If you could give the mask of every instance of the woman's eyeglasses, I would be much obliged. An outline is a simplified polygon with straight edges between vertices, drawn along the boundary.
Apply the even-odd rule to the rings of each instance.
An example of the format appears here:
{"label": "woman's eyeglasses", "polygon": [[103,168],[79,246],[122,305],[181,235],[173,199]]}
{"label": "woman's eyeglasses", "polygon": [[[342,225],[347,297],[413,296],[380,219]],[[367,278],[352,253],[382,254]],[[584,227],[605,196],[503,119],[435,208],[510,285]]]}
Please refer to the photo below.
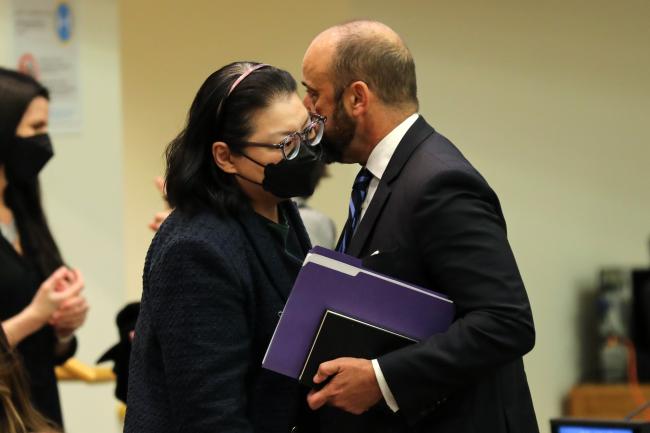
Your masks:
{"label": "woman's eyeglasses", "polygon": [[301,145],[305,145],[309,147],[314,147],[318,145],[323,137],[324,127],[327,118],[316,113],[310,113],[311,118],[309,123],[303,130],[292,133],[287,136],[277,144],[272,144],[243,141],[238,141],[234,143],[242,146],[265,147],[279,149],[282,151],[284,159],[290,160],[294,158],[298,155]]}

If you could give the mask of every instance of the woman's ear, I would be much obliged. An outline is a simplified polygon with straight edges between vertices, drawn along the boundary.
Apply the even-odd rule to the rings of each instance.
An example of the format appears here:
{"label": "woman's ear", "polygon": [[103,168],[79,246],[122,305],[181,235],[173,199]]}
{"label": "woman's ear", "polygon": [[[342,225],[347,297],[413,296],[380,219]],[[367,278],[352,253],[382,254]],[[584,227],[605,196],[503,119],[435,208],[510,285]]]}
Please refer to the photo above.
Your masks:
{"label": "woman's ear", "polygon": [[225,142],[218,141],[213,143],[212,148],[212,153],[215,164],[223,171],[230,174],[236,174],[237,170],[236,166],[232,163],[232,154],[228,146]]}

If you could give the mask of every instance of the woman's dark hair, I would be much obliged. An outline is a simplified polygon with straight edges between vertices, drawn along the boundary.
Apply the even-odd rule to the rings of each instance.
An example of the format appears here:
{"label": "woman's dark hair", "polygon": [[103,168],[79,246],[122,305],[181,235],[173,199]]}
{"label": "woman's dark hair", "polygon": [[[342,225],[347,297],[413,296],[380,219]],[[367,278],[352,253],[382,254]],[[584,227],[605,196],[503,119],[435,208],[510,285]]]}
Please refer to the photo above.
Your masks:
{"label": "woman's dark hair", "polygon": [[239,153],[242,149],[235,144],[246,140],[253,132],[252,119],[256,112],[271,105],[274,100],[297,91],[296,82],[288,72],[271,66],[265,66],[253,72],[237,85],[229,96],[230,88],[237,79],[259,63],[255,62],[235,62],[223,67],[209,76],[199,90],[191,106],[185,128],[167,147],[166,188],[167,197],[171,206],[190,212],[206,206],[221,214],[235,214],[250,206],[249,201],[240,189],[233,175],[224,172],[215,164],[212,153],[212,144],[217,141],[226,142],[232,152]]}
{"label": "woman's dark hair", "polygon": [[[42,206],[40,192],[40,185],[38,179],[26,182],[8,182],[4,195],[5,203],[12,211],[19,235],[24,256],[35,265],[44,277],[48,275],[63,264],[62,257],[50,231]],[[49,99],[49,94],[46,88],[29,76],[15,71],[0,68],[0,136],[0,165],[5,165],[7,154],[15,144],[16,130],[24,114],[32,100],[37,97],[41,96]]]}

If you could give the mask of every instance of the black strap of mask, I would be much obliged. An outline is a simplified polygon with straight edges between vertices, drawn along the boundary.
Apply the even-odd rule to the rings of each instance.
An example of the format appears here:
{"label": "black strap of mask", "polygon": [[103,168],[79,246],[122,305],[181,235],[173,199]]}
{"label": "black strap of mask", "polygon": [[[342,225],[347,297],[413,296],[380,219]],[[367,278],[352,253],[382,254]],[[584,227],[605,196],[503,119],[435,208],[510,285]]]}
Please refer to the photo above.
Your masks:
{"label": "black strap of mask", "polygon": [[257,182],[250,179],[238,173],[235,173],[235,176],[237,176],[251,183],[261,186],[263,186],[262,183]]}
{"label": "black strap of mask", "polygon": [[244,153],[245,152],[241,152],[241,155],[258,165],[264,168],[266,167],[266,166],[260,163]]}
{"label": "black strap of mask", "polygon": [[[257,185],[262,186],[262,183],[257,182],[250,179],[238,173],[235,173],[235,175],[249,182]],[[258,165],[262,167],[266,167],[260,163],[247,155],[243,152],[241,152],[241,155]]]}
{"label": "black strap of mask", "polygon": [[[238,173],[235,173],[235,175],[251,183],[261,186],[263,186],[263,184],[252,180]],[[258,165],[264,168],[267,167],[247,155],[243,152],[241,152],[241,155]]]}

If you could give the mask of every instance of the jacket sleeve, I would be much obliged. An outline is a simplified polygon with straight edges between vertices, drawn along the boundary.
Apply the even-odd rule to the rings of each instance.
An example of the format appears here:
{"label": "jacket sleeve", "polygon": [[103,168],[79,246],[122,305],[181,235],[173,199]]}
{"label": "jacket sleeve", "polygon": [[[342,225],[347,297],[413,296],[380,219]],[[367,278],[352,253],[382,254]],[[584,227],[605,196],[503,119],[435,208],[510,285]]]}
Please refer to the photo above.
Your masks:
{"label": "jacket sleeve", "polygon": [[[55,353],[55,364],[60,365],[64,364],[67,360],[74,356],[77,350],[78,346],[78,341],[76,336],[74,336],[70,342],[63,353]],[[56,346],[57,338],[53,330],[52,332],[55,342]]]}
{"label": "jacket sleeve", "polygon": [[524,355],[534,347],[535,336],[532,316],[527,294],[506,236],[505,226],[496,195],[482,179],[475,175],[459,171],[448,171],[434,178],[425,186],[414,209],[411,225],[416,232],[418,259],[422,261],[433,287],[447,293],[455,304],[456,317],[449,329],[420,343],[380,357],[378,361],[388,384],[403,414],[413,422],[435,409],[457,390],[479,380],[481,376]]}
{"label": "jacket sleeve", "polygon": [[174,410],[173,417],[182,432],[194,433],[233,432],[241,433],[252,432],[252,428],[246,416],[247,399],[245,381],[249,365],[251,340],[250,321],[245,290],[232,265],[220,246],[206,241],[179,239],[167,252],[149,275],[149,285],[155,301],[152,312],[154,332],[159,341],[163,362],[165,380],[171,406]]}

